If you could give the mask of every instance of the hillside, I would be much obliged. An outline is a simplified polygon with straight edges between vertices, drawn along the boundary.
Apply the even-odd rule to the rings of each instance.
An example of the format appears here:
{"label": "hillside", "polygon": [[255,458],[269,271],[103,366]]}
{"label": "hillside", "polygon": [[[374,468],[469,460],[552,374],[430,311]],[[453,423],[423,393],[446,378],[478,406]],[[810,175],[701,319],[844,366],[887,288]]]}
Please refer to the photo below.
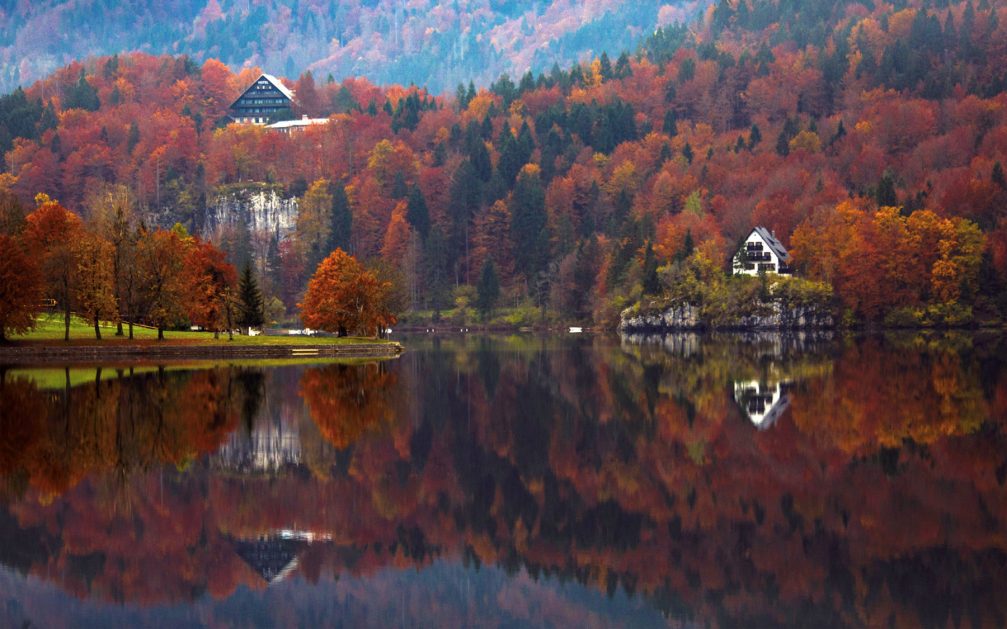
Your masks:
{"label": "hillside", "polygon": [[476,286],[490,266],[503,290],[498,305],[516,305],[571,320],[607,322],[644,292],[682,294],[722,276],[737,241],[755,224],[766,225],[794,250],[802,273],[830,284],[847,313],[855,319],[881,319],[898,307],[931,308],[961,316],[1001,317],[1007,283],[1007,109],[1007,7],[913,0],[900,9],[862,2],[758,1],[719,4],[688,28],[669,26],[646,40],[637,54],[596,58],[591,62],[440,98],[423,89],[381,88],[361,79],[317,83],[308,75],[292,81],[305,115],[334,115],[331,123],[288,136],[257,127],[217,124],[231,99],[256,76],[253,69],[236,75],[218,62],[136,54],[72,64],[0,103],[0,118],[8,143],[6,184],[27,204],[41,190],[88,216],[109,184],[125,185],[152,222],[183,222],[196,233],[207,233],[207,201],[218,191],[265,181],[281,188],[300,203],[294,234],[252,233],[241,225],[211,232],[239,264],[253,254],[269,285],[292,308],[320,257],[338,245],[396,275],[407,306],[421,311],[472,305]]}
{"label": "hillside", "polygon": [[461,81],[485,85],[504,72],[516,77],[529,70],[543,72],[556,62],[564,65],[600,54],[628,49],[658,26],[691,16],[706,0],[677,0],[629,2],[622,0],[539,0],[529,3],[506,0],[464,0],[444,4],[426,0],[406,3],[399,0],[352,2],[345,0],[148,0],[126,3],[104,0],[46,0],[3,3],[14,8],[0,8],[0,91],[29,84],[69,62],[86,57],[140,51],[155,54],[187,54],[198,62],[218,58],[234,69],[257,65],[292,77],[311,69],[317,78],[362,76],[380,84],[425,85],[435,94],[451,90]]}

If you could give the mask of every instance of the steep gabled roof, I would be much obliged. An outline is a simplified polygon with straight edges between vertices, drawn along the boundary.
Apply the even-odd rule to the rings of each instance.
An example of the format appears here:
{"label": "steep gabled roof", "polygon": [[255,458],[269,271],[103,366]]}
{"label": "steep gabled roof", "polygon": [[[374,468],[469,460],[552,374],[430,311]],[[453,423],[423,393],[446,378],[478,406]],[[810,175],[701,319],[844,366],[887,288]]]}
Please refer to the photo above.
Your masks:
{"label": "steep gabled roof", "polygon": [[293,101],[295,96],[293,92],[286,87],[279,79],[272,75],[264,73],[261,78],[265,78],[269,81],[288,98]]}
{"label": "steep gabled roof", "polygon": [[279,79],[272,75],[263,73],[244,90],[231,104],[228,108],[233,108],[236,103],[250,91],[252,90],[259,80],[264,78],[268,81],[287,98],[292,102],[295,100],[295,96],[293,92],[284,85]]}
{"label": "steep gabled roof", "polygon": [[770,248],[779,258],[781,262],[785,262],[789,260],[790,257],[788,252],[781,242],[767,229],[761,226],[758,226],[753,229],[753,233],[757,233]]}

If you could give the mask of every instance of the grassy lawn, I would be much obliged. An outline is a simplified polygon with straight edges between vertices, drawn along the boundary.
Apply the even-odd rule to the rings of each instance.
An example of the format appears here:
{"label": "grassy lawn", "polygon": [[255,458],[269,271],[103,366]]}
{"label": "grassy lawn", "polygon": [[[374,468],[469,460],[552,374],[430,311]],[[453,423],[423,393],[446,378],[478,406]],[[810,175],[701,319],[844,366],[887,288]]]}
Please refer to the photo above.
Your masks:
{"label": "grassy lawn", "polygon": [[[259,335],[255,337],[235,334],[233,341],[229,341],[226,334],[221,334],[220,339],[214,339],[213,332],[165,331],[165,340],[161,343],[174,345],[209,344],[259,346],[274,345],[301,345],[386,343],[391,341],[366,337],[311,337],[295,335],[273,336]],[[99,343],[131,343],[126,336],[115,337],[116,325],[107,322],[101,326],[102,341],[95,340],[93,325],[79,317],[72,317],[70,329],[70,344],[79,345],[89,345]],[[11,341],[20,342],[52,344],[55,342],[63,343],[64,331],[63,314],[52,314],[39,317],[35,329],[27,334],[11,337]],[[132,343],[141,345],[158,343],[156,330],[134,326],[134,339]],[[128,333],[128,329],[124,325],[124,332]]]}

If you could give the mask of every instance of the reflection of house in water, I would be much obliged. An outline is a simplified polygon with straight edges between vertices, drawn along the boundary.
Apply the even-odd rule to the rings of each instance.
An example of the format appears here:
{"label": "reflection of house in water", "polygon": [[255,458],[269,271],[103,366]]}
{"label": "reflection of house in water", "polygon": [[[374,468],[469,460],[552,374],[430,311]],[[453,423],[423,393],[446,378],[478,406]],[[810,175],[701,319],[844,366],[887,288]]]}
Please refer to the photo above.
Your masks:
{"label": "reflection of house in water", "polygon": [[237,554],[270,585],[281,582],[297,569],[299,563],[299,554],[313,542],[331,540],[330,536],[306,531],[286,530],[286,529],[255,539],[234,539],[232,543]]}
{"label": "reflection of house in water", "polygon": [[766,429],[774,424],[790,404],[789,392],[789,383],[781,382],[771,383],[754,381],[738,381],[734,383],[734,397],[742,410],[756,426],[760,430]]}
{"label": "reflection of house in water", "polygon": [[275,472],[287,467],[300,465],[302,458],[302,450],[298,429],[293,422],[275,421],[258,421],[250,433],[239,430],[232,433],[229,439],[212,458],[212,464],[215,468],[238,472]]}

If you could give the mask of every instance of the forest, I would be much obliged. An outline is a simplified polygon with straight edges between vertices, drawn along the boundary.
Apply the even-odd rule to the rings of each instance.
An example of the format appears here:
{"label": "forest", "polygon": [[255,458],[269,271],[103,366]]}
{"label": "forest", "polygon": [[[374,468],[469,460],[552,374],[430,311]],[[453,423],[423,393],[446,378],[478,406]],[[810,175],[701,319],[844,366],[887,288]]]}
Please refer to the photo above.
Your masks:
{"label": "forest", "polygon": [[[322,80],[307,72],[286,82],[297,93],[297,114],[329,118],[329,123],[287,135],[257,126],[226,125],[226,107],[260,73],[257,67],[234,73],[219,61],[133,54],[74,62],[26,89],[0,98],[0,143],[7,159],[0,184],[27,205],[41,191],[88,219],[112,192],[126,198],[148,225],[175,225],[217,244],[236,268],[253,267],[268,301],[276,296],[291,317],[317,265],[339,247],[389,281],[404,321],[590,322],[611,326],[624,308],[644,298],[680,294],[683,283],[700,282],[728,292],[736,288],[726,275],[736,246],[755,224],[771,228],[792,251],[799,276],[829,285],[843,322],[962,323],[1001,321],[1007,307],[1007,111],[1007,8],[986,1],[818,2],[807,0],[721,0],[696,22],[659,29],[636,50],[513,79],[504,74],[486,88],[461,83],[452,97],[435,96],[422,87],[376,86],[364,79]],[[241,225],[210,225],[206,207],[219,191],[259,183],[273,184],[299,203],[295,229],[254,234]]]}

